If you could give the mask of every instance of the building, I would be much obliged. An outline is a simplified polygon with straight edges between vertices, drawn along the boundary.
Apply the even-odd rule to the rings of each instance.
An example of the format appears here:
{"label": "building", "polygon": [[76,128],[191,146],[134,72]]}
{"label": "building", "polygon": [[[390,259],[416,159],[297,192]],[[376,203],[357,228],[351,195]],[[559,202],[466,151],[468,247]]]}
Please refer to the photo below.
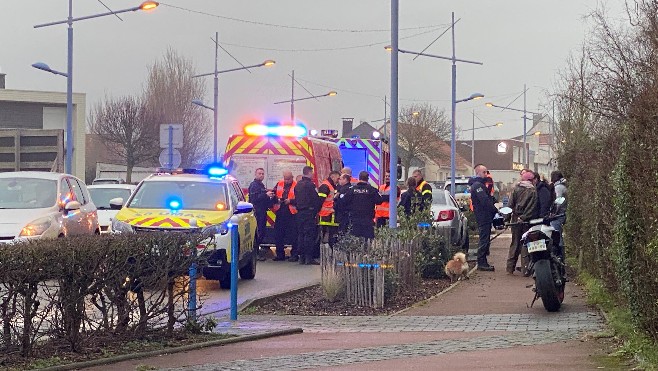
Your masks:
{"label": "building", "polygon": [[[473,164],[476,165],[481,163],[487,166],[495,181],[500,182],[504,185],[511,185],[518,180],[519,172],[524,168],[523,163],[523,141],[515,139],[495,139],[491,140],[476,140],[474,152],[475,156]],[[471,159],[473,141],[457,141],[457,151],[460,156],[470,161]],[[529,148],[529,143],[526,147]]]}
{"label": "building", "polygon": [[[548,115],[542,114],[534,114],[533,117],[532,125],[526,134],[526,139],[529,149],[529,156],[528,163],[530,169],[548,178],[551,172],[557,168],[556,153],[554,145],[554,138],[555,128]],[[523,135],[512,139],[523,140]]]}
{"label": "building", "polygon": [[[0,128],[5,129],[57,129],[64,130],[65,137],[63,143],[66,143],[66,93],[7,89],[5,85],[6,75],[0,72]],[[86,109],[86,95],[82,93],[73,93],[73,130],[74,138],[73,149],[72,174],[82,179],[85,179],[85,141],[86,127],[85,123]]]}

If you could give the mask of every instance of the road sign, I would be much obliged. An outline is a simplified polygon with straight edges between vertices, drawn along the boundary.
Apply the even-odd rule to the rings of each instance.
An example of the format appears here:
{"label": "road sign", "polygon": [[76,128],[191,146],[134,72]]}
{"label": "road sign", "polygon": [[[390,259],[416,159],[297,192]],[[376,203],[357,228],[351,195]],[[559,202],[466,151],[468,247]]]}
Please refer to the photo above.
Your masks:
{"label": "road sign", "polygon": [[160,124],[160,148],[168,148],[170,143],[170,127],[171,129],[171,143],[173,148],[182,148],[183,144],[183,124]]}
{"label": "road sign", "polygon": [[159,157],[159,161],[161,166],[168,169],[174,169],[179,167],[181,163],[181,156],[180,152],[176,149],[172,149],[171,156],[169,150],[170,149],[163,149]]}

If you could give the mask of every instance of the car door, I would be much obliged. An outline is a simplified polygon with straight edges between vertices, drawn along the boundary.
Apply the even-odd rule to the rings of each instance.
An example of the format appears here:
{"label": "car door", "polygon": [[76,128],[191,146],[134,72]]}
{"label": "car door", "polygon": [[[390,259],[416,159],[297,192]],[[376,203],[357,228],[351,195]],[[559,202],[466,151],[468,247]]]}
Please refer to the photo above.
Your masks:
{"label": "car door", "polygon": [[59,198],[62,211],[62,225],[66,235],[69,236],[74,235],[78,235],[82,232],[79,224],[81,216],[79,211],[72,211],[68,212],[64,210],[67,203],[73,201],[79,201],[77,196],[73,188],[69,182],[68,177],[65,177],[60,179],[60,193]]}
{"label": "car door", "polygon": [[84,203],[81,203],[81,211],[83,220],[81,224],[83,231],[82,233],[89,234],[93,234],[99,229],[98,224],[97,211],[96,207],[91,198],[90,194],[83,181],[79,179],[75,178],[68,178],[77,185],[84,199]]}
{"label": "car door", "polygon": [[[240,250],[239,255],[241,260],[245,254],[253,248],[253,240],[252,236],[255,231],[255,226],[251,222],[250,217],[253,217],[253,213],[243,213],[237,215],[240,244]],[[231,182],[228,186],[229,196],[231,200],[233,213],[237,210],[237,204],[241,201],[245,201],[245,198],[239,186],[236,182]]]}
{"label": "car door", "polygon": [[460,235],[459,242],[453,241],[457,244],[462,245],[464,237],[468,238],[467,235],[467,224],[465,220],[465,217],[459,205],[449,192],[446,192],[447,196],[449,196],[449,204],[457,209],[455,212],[455,218],[457,225],[455,226],[458,231],[460,231]]}

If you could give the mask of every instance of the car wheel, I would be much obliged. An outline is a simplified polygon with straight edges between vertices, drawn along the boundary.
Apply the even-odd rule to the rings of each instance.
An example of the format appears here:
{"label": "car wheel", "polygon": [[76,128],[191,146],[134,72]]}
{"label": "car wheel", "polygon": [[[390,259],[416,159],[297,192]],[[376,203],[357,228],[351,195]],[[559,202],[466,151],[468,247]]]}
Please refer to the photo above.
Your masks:
{"label": "car wheel", "polygon": [[257,261],[258,251],[258,247],[255,246],[255,241],[257,241],[257,237],[254,237],[254,242],[252,252],[248,263],[243,267],[239,269],[239,274],[242,279],[251,279],[255,278],[256,272]]}

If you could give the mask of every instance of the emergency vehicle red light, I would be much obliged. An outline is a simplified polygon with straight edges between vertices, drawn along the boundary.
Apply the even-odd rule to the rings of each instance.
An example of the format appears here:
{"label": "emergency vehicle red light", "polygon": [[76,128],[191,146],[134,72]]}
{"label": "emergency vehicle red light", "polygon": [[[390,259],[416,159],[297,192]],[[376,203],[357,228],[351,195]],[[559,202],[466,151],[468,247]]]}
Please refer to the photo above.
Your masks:
{"label": "emergency vehicle red light", "polygon": [[301,137],[307,135],[307,129],[302,125],[279,125],[249,124],[244,127],[243,131],[246,135],[253,136],[270,136],[293,137]]}

